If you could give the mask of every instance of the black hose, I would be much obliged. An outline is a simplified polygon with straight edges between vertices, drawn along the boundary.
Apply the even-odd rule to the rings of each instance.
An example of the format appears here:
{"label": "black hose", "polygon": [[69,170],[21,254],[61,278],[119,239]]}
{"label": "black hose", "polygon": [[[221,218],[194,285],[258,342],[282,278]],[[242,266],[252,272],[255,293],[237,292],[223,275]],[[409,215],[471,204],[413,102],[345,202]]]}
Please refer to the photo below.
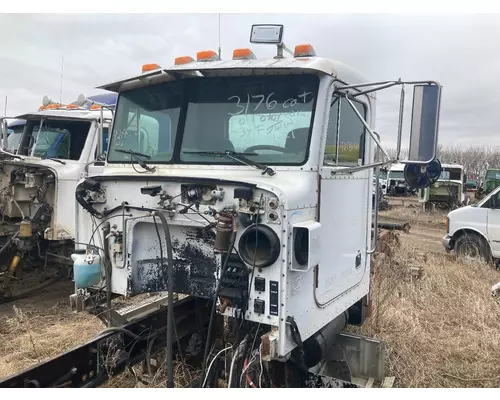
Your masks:
{"label": "black hose", "polygon": [[151,360],[151,355],[153,346],[156,339],[156,337],[153,337],[148,344],[146,352],[146,358],[147,372],[151,381],[152,381],[152,377]]}
{"label": "black hose", "polygon": [[164,214],[155,210],[152,216],[158,216],[162,223],[165,233],[165,237],[167,245],[167,270],[168,296],[167,327],[167,388],[174,388],[173,371],[173,355],[172,351],[173,321],[173,279],[173,266],[172,243],[168,222]]}
{"label": "black hose", "polygon": [[203,388],[203,384],[206,367],[207,360],[209,351],[209,346],[211,337],[211,333],[212,329],[217,301],[218,294],[219,294],[223,278],[227,269],[229,259],[232,251],[236,240],[236,235],[237,233],[234,229],[232,236],[228,252],[221,268],[221,272],[219,280],[216,289],[213,301],[210,317],[205,346],[202,367],[200,384],[200,388]]}
{"label": "black hose", "polygon": [[106,222],[104,226],[103,232],[104,238],[104,262],[105,270],[106,292],[106,303],[108,315],[108,326],[111,326],[111,320],[112,322],[111,313],[111,308],[112,292],[111,288],[112,270],[111,262],[109,258],[109,243],[110,223]]}

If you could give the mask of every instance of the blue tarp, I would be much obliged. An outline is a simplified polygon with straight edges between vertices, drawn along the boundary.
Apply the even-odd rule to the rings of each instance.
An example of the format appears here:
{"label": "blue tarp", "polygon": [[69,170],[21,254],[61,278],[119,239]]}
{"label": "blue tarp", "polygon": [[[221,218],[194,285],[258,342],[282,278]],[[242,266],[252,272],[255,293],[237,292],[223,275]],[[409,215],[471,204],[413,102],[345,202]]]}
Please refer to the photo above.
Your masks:
{"label": "blue tarp", "polygon": [[117,94],[115,93],[103,93],[105,94],[101,94],[88,97],[89,102],[86,108],[89,109],[91,105],[91,102],[94,101],[112,107],[116,106],[117,98]]}

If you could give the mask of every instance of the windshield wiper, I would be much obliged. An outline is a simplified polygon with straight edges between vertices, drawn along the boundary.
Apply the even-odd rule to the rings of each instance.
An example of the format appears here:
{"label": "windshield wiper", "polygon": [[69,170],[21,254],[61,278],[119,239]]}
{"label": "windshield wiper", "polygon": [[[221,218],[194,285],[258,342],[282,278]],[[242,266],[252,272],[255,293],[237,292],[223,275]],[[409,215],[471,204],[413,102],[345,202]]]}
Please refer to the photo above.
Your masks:
{"label": "windshield wiper", "polygon": [[44,159],[55,161],[61,163],[61,164],[66,165],[66,162],[56,158],[50,157],[45,157],[41,159],[46,160]]}
{"label": "windshield wiper", "polygon": [[139,164],[141,167],[150,172],[154,172],[155,171],[155,167],[150,167],[142,160],[138,157],[143,157],[147,159],[151,159],[151,156],[143,153],[137,152],[134,151],[130,149],[129,150],[117,149],[113,149],[117,152],[118,152],[126,154],[130,154],[131,158],[135,158],[135,159]]}
{"label": "windshield wiper", "polygon": [[113,149],[117,152],[143,157],[150,160],[151,156],[143,153],[137,152],[134,151],[130,149],[129,150],[117,149]]}
{"label": "windshield wiper", "polygon": [[246,165],[262,170],[262,175],[267,174],[271,176],[275,175],[276,173],[273,169],[269,167],[251,160],[246,157],[248,155],[259,155],[255,153],[241,153],[228,150],[223,151],[184,151],[183,153],[189,154],[210,155],[221,156],[225,156]]}

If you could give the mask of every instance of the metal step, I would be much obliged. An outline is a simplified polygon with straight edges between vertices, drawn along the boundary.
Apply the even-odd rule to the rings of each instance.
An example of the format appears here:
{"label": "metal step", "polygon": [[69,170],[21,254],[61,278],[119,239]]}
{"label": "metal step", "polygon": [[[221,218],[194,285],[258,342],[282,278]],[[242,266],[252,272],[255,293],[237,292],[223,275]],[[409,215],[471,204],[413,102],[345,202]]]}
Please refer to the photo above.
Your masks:
{"label": "metal step", "polygon": [[[113,326],[123,325],[124,323],[128,323],[144,317],[162,308],[167,306],[168,296],[168,292],[160,292],[153,294],[149,294],[146,298],[135,301],[132,299],[128,300],[126,305],[118,309],[112,310],[112,316]],[[186,295],[179,295],[175,293],[173,295],[174,299],[174,303],[187,297]]]}

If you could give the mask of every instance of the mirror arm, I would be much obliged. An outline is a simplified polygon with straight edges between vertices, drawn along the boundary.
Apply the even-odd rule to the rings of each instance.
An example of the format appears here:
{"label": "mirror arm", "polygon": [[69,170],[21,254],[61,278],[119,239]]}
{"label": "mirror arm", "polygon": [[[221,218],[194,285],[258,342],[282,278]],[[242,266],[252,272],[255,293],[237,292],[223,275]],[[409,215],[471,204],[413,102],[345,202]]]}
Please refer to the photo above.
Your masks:
{"label": "mirror arm", "polygon": [[101,107],[100,109],[100,113],[99,132],[97,146],[97,153],[100,154],[102,153],[103,143],[103,128],[104,120],[103,107]]}
{"label": "mirror arm", "polygon": [[338,89],[355,89],[365,87],[374,86],[378,86],[387,85],[391,84],[391,86],[397,85],[400,81],[401,80],[397,81],[388,81],[376,82],[359,84],[347,85],[343,86]]}
{"label": "mirror arm", "polygon": [[339,149],[340,131],[340,124],[341,106],[342,102],[340,101],[339,100],[338,106],[336,122],[337,129],[336,130],[336,153],[335,164],[338,165],[339,153]]}
{"label": "mirror arm", "polygon": [[0,153],[3,154],[4,154],[17,159],[24,160],[24,158],[20,156],[9,152],[0,147]]}
{"label": "mirror arm", "polygon": [[402,136],[403,118],[404,108],[404,104],[405,96],[404,85],[403,83],[401,88],[400,103],[400,109],[398,127],[397,151],[396,156],[396,160],[400,159],[401,148]]}
{"label": "mirror arm", "polygon": [[[334,170],[330,171],[332,175],[343,174],[358,172],[380,166],[380,167],[384,167],[386,165],[394,163],[397,160],[386,160],[388,161],[377,162],[360,166],[357,166],[341,168]],[[327,165],[330,167],[336,167],[333,165]]]}
{"label": "mirror arm", "polygon": [[397,85],[401,85],[406,84],[411,85],[426,84],[440,86],[436,81],[403,81],[400,79],[396,81],[389,81],[375,82],[359,84],[347,85],[341,87],[336,90],[355,89],[372,86],[377,86],[376,90],[380,90]]}
{"label": "mirror arm", "polygon": [[381,90],[395,86],[399,84],[399,82],[393,82],[374,88],[359,92],[352,94],[352,97],[355,97],[368,94],[373,92]]}
{"label": "mirror arm", "polygon": [[355,106],[352,102],[347,95],[345,97],[348,103],[364,126],[365,127],[372,138],[378,146],[387,159],[390,160],[390,156],[388,154],[382,146],[380,142],[367,123],[361,115]]}
{"label": "mirror arm", "polygon": [[367,251],[367,254],[373,254],[377,250],[378,240],[378,222],[379,200],[379,184],[380,166],[375,167],[376,179],[376,185],[375,183],[376,188],[375,191],[374,218],[373,228],[374,236],[373,248],[372,249]]}

